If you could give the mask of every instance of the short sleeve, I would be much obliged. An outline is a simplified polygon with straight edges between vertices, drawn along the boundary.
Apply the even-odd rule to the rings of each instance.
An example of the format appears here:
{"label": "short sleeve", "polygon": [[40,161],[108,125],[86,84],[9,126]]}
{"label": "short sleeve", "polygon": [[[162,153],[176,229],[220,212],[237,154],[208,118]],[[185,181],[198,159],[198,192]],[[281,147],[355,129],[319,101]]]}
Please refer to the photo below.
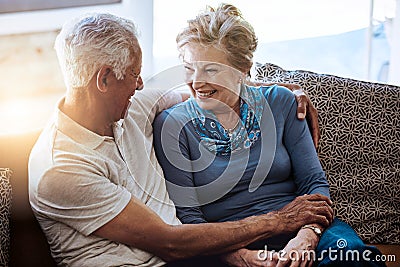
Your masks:
{"label": "short sleeve", "polygon": [[41,214],[63,223],[87,236],[111,220],[123,210],[131,199],[131,194],[123,187],[112,182],[92,166],[88,165],[82,165],[80,160],[80,164],[71,163],[62,165],[58,165],[46,171],[43,176],[38,186],[37,202],[37,206]]}

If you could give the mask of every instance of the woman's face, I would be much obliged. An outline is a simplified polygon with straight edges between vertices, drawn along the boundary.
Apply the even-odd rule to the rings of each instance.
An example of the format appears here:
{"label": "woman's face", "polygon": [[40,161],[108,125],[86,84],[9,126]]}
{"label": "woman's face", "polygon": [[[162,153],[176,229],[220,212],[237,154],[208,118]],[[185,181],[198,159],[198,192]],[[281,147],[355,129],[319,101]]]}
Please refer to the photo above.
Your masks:
{"label": "woman's face", "polygon": [[201,108],[211,110],[215,112],[225,112],[239,104],[239,96],[241,80],[244,76],[241,72],[231,67],[224,52],[214,47],[204,47],[198,44],[189,44],[184,47],[183,59],[186,75],[186,81],[190,88],[193,96]]}

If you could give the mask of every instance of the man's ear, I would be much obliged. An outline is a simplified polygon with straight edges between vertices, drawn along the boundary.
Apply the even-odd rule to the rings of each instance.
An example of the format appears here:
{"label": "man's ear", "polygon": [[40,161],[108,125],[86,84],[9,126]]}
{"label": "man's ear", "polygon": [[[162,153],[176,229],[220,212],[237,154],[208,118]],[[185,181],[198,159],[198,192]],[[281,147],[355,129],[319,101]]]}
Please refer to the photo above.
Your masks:
{"label": "man's ear", "polygon": [[96,78],[97,84],[97,88],[102,92],[106,92],[107,90],[107,79],[109,79],[110,78],[111,68],[110,66],[105,66],[101,67],[97,74]]}

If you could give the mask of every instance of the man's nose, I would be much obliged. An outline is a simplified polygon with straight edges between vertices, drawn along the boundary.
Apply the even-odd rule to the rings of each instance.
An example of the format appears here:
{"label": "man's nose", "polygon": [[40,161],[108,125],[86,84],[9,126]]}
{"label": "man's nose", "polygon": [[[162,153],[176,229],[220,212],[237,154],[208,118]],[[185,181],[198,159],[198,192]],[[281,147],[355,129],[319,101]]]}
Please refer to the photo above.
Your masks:
{"label": "man's nose", "polygon": [[141,76],[140,75],[137,81],[136,91],[137,90],[142,90],[144,88],[144,84]]}

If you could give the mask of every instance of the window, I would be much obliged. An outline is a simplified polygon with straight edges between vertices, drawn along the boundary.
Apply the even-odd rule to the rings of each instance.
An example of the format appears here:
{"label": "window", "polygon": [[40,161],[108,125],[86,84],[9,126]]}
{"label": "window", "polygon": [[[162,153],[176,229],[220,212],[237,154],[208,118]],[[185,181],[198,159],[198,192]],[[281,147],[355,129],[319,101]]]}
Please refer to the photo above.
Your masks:
{"label": "window", "polygon": [[[389,25],[394,16],[395,4],[396,0],[338,0],[334,1],[324,0],[260,0],[256,1],[240,0],[228,0],[242,11],[245,18],[253,25],[259,40],[259,45],[253,61],[274,63],[286,69],[304,69],[317,72],[328,73],[351,78],[373,80],[387,82],[387,69],[390,57],[390,45],[387,37]],[[154,45],[153,49],[155,71],[159,71],[172,64],[178,63],[175,40],[176,34],[186,24],[186,20],[193,17],[208,4],[215,7],[222,1],[214,0],[201,0],[197,1],[173,0],[168,1],[154,0]],[[166,13],[165,10],[174,10]],[[373,17],[370,16],[373,9]]]}
{"label": "window", "polygon": [[[62,24],[69,18],[88,12],[109,12],[133,19],[138,26],[140,33],[140,41],[143,51],[143,78],[149,77],[179,63],[175,40],[176,35],[185,24],[187,19],[192,18],[207,5],[216,6],[223,0],[199,0],[195,1],[177,0],[6,0],[0,0],[0,28],[0,71],[3,75],[0,81],[0,121],[9,126],[0,129],[0,135],[26,131],[36,127],[41,128],[47,120],[57,100],[65,90],[55,53],[53,47],[55,37]],[[254,27],[259,39],[259,45],[253,61],[274,63],[286,69],[301,69],[359,79],[365,79],[400,84],[400,0],[263,0],[228,0],[241,10],[244,16]],[[38,10],[40,2],[53,5],[40,7],[48,10]],[[65,4],[79,6],[72,8],[61,8]],[[16,12],[23,10],[36,10],[27,12]]]}

